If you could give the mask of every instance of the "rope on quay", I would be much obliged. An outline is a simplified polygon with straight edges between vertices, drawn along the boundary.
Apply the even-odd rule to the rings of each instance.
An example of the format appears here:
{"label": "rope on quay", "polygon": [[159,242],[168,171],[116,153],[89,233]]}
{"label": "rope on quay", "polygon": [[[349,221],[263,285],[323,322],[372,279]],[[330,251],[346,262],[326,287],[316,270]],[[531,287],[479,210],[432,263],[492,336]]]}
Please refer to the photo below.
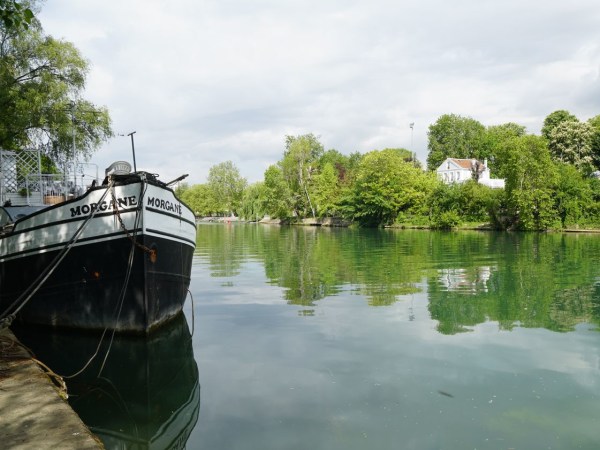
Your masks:
{"label": "rope on quay", "polygon": [[[60,397],[67,401],[68,398],[67,387],[64,379],[40,360],[32,356],[33,352],[26,346],[17,340],[9,336],[0,336],[0,359],[18,361],[30,360],[38,364],[50,379],[57,389]],[[19,347],[27,352],[28,356],[24,357],[22,352],[18,350]]]}

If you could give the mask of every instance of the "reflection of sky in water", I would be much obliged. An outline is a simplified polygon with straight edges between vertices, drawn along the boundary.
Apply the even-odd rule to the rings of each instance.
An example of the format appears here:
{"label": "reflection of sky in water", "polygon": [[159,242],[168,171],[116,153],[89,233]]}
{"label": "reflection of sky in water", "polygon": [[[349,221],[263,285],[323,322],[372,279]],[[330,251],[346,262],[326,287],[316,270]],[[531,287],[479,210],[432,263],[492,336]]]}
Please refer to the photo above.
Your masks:
{"label": "reflection of sky in water", "polygon": [[[517,327],[503,332],[495,322],[485,322],[469,327],[470,332],[451,335],[440,334],[428,308],[428,282],[418,283],[419,292],[400,296],[397,303],[383,307],[370,307],[366,297],[349,284],[310,307],[285,304],[283,288],[272,284],[260,262],[244,260],[232,277],[211,277],[200,258],[196,260],[191,289],[196,300],[194,348],[202,389],[202,403],[198,423],[188,442],[188,448],[233,449],[400,449],[597,448],[600,444],[599,423],[600,365],[599,334],[583,323],[570,333],[556,333],[545,329]],[[474,273],[489,279],[488,271]],[[460,271],[443,276],[465,276]],[[312,309],[309,318],[301,312]],[[192,313],[188,302],[185,313]]]}

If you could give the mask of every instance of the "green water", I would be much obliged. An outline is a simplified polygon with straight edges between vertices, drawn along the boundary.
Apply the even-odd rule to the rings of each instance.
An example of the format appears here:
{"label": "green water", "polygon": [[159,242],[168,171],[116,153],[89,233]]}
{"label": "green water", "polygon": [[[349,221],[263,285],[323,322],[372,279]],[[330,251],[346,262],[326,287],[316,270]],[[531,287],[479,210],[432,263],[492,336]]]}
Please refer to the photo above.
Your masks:
{"label": "green water", "polygon": [[363,230],[210,225],[200,226],[192,283],[196,316],[194,348],[202,389],[201,408],[197,424],[188,441],[188,448],[225,449],[543,449],[600,448],[600,235],[454,233],[390,230]]}
{"label": "green water", "polygon": [[186,446],[190,449],[600,449],[600,235],[528,234],[331,229],[250,225],[200,225],[190,288],[195,302],[186,302],[185,316],[143,344],[116,341],[111,357],[118,369],[107,368],[100,378],[73,381],[71,404],[110,448],[165,448]]}

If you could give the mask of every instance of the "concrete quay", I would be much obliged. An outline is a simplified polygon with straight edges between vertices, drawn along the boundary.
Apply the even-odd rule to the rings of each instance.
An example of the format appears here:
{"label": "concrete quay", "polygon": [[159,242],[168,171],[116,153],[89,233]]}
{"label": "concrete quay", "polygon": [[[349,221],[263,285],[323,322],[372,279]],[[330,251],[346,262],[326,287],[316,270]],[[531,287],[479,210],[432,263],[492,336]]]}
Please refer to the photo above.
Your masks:
{"label": "concrete quay", "polygon": [[28,351],[21,345],[9,329],[0,330],[0,448],[13,450],[46,449],[82,449],[96,450],[104,448],[101,442],[89,430],[61,395],[61,390],[52,382],[50,378],[32,358]]}

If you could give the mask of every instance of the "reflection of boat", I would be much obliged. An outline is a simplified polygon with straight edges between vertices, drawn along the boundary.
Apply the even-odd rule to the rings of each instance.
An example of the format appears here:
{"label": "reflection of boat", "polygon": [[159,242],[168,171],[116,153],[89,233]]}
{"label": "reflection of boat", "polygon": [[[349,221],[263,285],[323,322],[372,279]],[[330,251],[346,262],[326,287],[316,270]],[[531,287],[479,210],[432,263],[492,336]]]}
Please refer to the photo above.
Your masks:
{"label": "reflection of boat", "polygon": [[104,184],[92,187],[80,196],[61,203],[15,206],[15,196],[10,198],[13,206],[0,206],[0,319],[13,314],[25,322],[77,328],[97,329],[112,328],[122,331],[146,332],[175,315],[181,310],[189,286],[196,231],[194,213],[175,196],[169,185],[158,180],[157,176],[146,172],[132,172],[127,162],[118,162],[109,167]]}
{"label": "reflection of boat", "polygon": [[[184,315],[180,314],[175,319],[148,336],[115,335],[104,367],[98,376],[108,345],[106,338],[99,355],[81,375],[67,381],[70,404],[86,424],[103,442],[107,448],[150,449],[183,448],[198,419],[200,404],[200,390],[197,365],[194,359],[191,335]],[[21,341],[32,349],[37,357],[59,374],[67,375],[81,369],[95,351],[99,341],[99,335],[77,333],[71,330],[57,330],[19,326],[14,329]]]}

